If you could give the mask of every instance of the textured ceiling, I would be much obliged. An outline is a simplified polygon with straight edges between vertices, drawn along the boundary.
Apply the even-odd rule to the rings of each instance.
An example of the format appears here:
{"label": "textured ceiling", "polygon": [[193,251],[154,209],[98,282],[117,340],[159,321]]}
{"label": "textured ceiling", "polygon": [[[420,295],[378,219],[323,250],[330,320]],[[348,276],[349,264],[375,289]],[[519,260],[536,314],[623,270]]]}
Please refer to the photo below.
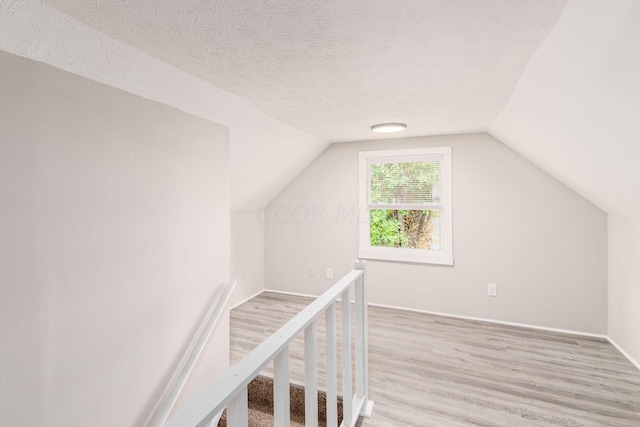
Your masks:
{"label": "textured ceiling", "polygon": [[231,207],[238,210],[258,209],[265,206],[327,146],[327,142],[254,109],[242,98],[232,94],[96,30],[37,0],[0,0],[0,49],[24,57],[43,62],[64,70],[179,109],[230,127]]}
{"label": "textured ceiling", "polygon": [[408,123],[406,136],[486,130],[507,102],[522,71],[535,51],[556,23],[565,4],[564,0],[440,0],[354,0],[348,1],[304,0],[182,0],[45,0],[51,5],[89,26],[252,102],[255,108],[305,131],[331,141],[370,139],[369,127],[375,123],[391,121]]}

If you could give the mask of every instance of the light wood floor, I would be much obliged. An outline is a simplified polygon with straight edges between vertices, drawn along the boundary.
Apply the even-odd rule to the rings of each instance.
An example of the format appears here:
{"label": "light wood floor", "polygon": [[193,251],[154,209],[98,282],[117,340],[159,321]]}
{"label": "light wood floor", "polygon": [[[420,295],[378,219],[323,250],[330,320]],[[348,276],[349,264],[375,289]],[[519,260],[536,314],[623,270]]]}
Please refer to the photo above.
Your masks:
{"label": "light wood floor", "polygon": [[[384,308],[369,307],[370,376],[370,398],[376,402],[372,419],[361,419],[361,426],[503,426],[627,426],[640,427],[640,372],[606,340],[445,317]],[[231,363],[236,362],[308,304],[312,299],[265,292],[231,311]],[[291,346],[291,377],[294,382],[303,382],[303,340],[299,337]],[[324,319],[318,321],[319,361],[324,361]],[[325,383],[320,373],[320,386]]]}

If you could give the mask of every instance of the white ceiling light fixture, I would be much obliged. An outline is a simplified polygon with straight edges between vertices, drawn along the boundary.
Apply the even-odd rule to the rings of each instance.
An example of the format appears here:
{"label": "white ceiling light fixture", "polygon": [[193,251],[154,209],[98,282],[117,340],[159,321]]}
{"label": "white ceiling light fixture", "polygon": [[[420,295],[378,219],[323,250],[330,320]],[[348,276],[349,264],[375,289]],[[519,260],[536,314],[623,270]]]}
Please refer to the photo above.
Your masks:
{"label": "white ceiling light fixture", "polygon": [[386,123],[382,124],[378,124],[371,127],[371,131],[375,133],[392,133],[404,131],[407,127],[406,124],[398,123]]}

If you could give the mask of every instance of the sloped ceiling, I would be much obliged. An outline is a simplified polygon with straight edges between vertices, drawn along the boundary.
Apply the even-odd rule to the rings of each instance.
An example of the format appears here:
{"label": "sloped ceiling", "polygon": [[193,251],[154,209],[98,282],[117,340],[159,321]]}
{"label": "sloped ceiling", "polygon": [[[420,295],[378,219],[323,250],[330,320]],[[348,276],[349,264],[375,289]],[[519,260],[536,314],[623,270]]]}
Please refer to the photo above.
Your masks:
{"label": "sloped ceiling", "polygon": [[565,4],[564,0],[402,0],[216,0],[44,0],[49,4],[83,23],[230,92],[249,100],[255,108],[307,132],[332,142],[371,138],[370,126],[379,122],[399,121],[409,124],[405,136],[484,131],[503,108],[529,59],[556,23]]}
{"label": "sloped ceiling", "polygon": [[527,66],[508,104],[490,128],[490,133],[589,199],[608,213],[640,217],[640,2],[632,0],[603,1],[597,0],[574,0],[569,2],[560,21]]}
{"label": "sloped ceiling", "polygon": [[42,62],[73,73],[182,110],[230,127],[231,203],[232,209],[245,210],[261,208],[269,202],[327,146],[327,141],[302,131],[253,108],[248,101],[181,70],[142,51],[102,33],[37,0],[0,1],[0,49],[21,56]]}
{"label": "sloped ceiling", "polygon": [[367,128],[376,122],[401,121],[410,125],[406,136],[487,130],[610,213],[640,217],[640,167],[636,167],[640,144],[640,4],[633,0],[571,0],[564,9],[565,0],[368,1],[232,0],[216,1],[122,0],[18,0],[0,3],[0,49],[35,59],[229,126],[231,130],[232,204],[237,210],[263,207],[331,141],[373,138]]}

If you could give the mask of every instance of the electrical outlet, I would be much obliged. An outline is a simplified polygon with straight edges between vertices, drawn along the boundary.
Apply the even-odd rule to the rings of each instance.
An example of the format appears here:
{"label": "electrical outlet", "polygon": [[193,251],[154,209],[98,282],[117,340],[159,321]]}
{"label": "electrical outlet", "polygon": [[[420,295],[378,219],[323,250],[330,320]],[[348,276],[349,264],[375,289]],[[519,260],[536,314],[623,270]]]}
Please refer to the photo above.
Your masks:
{"label": "electrical outlet", "polygon": [[309,267],[308,272],[309,277],[316,277],[316,269],[313,267]]}
{"label": "electrical outlet", "polygon": [[488,296],[495,297],[497,297],[497,284],[493,283],[489,283],[487,288],[487,292]]}
{"label": "electrical outlet", "polygon": [[326,271],[326,278],[329,279],[333,279],[333,269],[331,268],[327,268]]}

